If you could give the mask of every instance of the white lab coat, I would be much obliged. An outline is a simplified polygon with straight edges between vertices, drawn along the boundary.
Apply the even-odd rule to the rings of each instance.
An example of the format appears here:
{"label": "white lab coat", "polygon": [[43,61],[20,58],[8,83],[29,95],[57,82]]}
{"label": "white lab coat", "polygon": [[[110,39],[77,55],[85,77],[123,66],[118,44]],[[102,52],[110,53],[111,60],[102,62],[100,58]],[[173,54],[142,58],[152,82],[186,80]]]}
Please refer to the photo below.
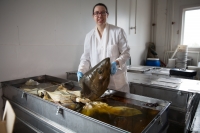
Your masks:
{"label": "white lab coat", "polygon": [[97,27],[96,27],[87,34],[85,39],[84,46],[84,52],[81,57],[80,62],[78,69],[78,71],[82,72],[83,74],[88,71],[91,67],[93,67],[101,61],[107,57],[111,57],[110,58],[111,63],[118,59],[119,63],[119,67],[116,73],[116,74],[110,76],[110,82],[108,86],[109,89],[114,89],[120,91],[126,92],[130,92],[130,91],[127,78],[127,73],[126,62],[130,57],[130,48],[127,43],[127,39],[125,33],[123,29],[110,24],[106,24],[106,26],[104,30],[101,39],[98,32]]}

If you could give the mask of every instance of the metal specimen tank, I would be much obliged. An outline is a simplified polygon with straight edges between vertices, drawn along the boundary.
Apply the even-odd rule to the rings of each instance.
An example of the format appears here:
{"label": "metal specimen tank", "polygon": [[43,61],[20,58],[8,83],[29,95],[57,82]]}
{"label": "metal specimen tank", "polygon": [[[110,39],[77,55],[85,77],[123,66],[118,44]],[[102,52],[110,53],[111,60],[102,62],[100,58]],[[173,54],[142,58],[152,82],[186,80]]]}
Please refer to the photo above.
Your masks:
{"label": "metal specimen tank", "polygon": [[123,106],[140,110],[142,114],[131,116],[119,116],[111,114],[103,113],[97,113],[90,116],[84,115],[77,110],[70,109],[61,105],[61,104],[52,102],[45,100],[38,96],[29,93],[20,88],[25,84],[25,82],[31,79],[40,83],[40,87],[50,91],[56,90],[57,86],[62,84],[71,89],[72,91],[81,89],[76,81],[72,81],[46,75],[42,75],[40,76],[32,77],[2,82],[1,84],[1,88],[3,92],[3,100],[9,100],[16,114],[17,119],[16,119],[14,131],[17,132],[49,132],[47,133],[56,132],[75,132],[80,133],[84,132],[91,133],[99,133],[106,132],[104,133],[129,132],[148,132],[146,133],[165,132],[168,127],[168,109],[170,102],[162,100],[131,94],[124,93],[112,90],[108,90],[101,96],[100,101],[114,107],[119,106]]}
{"label": "metal specimen tank", "polygon": [[130,93],[135,94],[165,100],[170,101],[172,102],[169,108],[169,114],[168,118],[170,123],[168,132],[189,132],[191,124],[192,124],[192,120],[196,111],[196,110],[200,97],[199,93],[198,95],[198,90],[200,86],[199,81],[187,79],[185,79],[163,75],[158,75],[150,74],[151,70],[147,70],[148,69],[152,69],[150,68],[145,69],[150,72],[146,73],[144,72],[146,71],[140,71],[135,72],[130,70],[128,73],[128,77],[130,84]]}

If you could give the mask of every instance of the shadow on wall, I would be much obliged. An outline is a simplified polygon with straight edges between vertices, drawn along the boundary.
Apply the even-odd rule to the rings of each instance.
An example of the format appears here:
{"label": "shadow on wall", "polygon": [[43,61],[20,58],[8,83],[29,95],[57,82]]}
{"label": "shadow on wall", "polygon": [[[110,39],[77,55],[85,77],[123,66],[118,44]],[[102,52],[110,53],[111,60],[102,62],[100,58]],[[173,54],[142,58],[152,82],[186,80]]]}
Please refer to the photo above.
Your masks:
{"label": "shadow on wall", "polygon": [[[158,60],[159,63],[157,65],[162,67],[166,67],[166,64],[160,59],[159,58],[159,57],[156,50],[156,45],[152,42],[150,42],[146,44],[147,50],[147,55],[145,61],[148,59],[153,59]],[[146,62],[145,63],[146,65]]]}
{"label": "shadow on wall", "polygon": [[146,59],[149,58],[158,58],[156,50],[156,47],[154,43],[150,42],[149,42],[145,44],[146,47],[141,55],[141,58],[145,60],[141,60],[140,64],[143,65],[147,64],[146,63]]}
{"label": "shadow on wall", "polygon": [[156,47],[154,43],[151,42],[147,44],[147,49],[148,47],[147,54],[147,58],[158,58],[158,55],[156,51]]}

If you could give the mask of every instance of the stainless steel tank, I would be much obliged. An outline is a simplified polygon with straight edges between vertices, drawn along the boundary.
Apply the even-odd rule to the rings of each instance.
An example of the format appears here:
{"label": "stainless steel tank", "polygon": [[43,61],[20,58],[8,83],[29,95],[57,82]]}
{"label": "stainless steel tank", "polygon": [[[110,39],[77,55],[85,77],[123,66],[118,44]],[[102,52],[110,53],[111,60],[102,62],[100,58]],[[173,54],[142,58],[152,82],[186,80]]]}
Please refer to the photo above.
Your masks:
{"label": "stainless steel tank", "polygon": [[[71,81],[64,79],[59,78],[46,75],[42,75],[40,76],[32,77],[3,82],[1,87],[3,94],[3,100],[9,100],[14,109],[17,118],[16,121],[14,131],[19,132],[46,132],[50,133],[57,132],[61,132],[94,133],[102,133],[131,132],[121,128],[119,123],[122,122],[127,123],[125,118],[117,118],[117,120],[113,120],[114,124],[105,122],[82,114],[81,113],[67,108],[55,103],[44,100],[39,97],[23,91],[20,87],[27,81],[30,79],[32,79],[41,83],[49,83],[58,84],[67,83],[66,86],[71,87],[71,89],[79,90],[81,89],[76,81]],[[170,102],[153,98],[120,92],[112,90],[107,90],[101,97],[118,97],[122,99],[124,106],[131,105],[137,106],[138,108],[151,110],[158,111],[152,119],[146,123],[141,132],[153,133],[160,132],[166,132],[168,125],[168,109]],[[137,122],[139,124],[143,122],[139,118]],[[131,125],[127,128],[131,129],[135,125]],[[54,89],[50,87],[46,87],[49,89]],[[154,104],[157,106],[150,106]],[[134,119],[134,117],[130,119]]]}

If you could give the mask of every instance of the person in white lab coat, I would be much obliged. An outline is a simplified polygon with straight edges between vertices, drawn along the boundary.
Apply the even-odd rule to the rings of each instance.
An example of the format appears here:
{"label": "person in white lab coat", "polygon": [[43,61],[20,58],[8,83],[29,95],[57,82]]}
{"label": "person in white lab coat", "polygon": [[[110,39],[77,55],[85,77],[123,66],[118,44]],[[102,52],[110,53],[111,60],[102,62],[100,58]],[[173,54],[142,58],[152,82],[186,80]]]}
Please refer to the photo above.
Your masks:
{"label": "person in white lab coat", "polygon": [[96,27],[89,32],[86,36],[84,44],[84,52],[81,57],[79,66],[77,74],[78,80],[92,67],[93,67],[101,61],[107,57],[110,57],[111,65],[111,71],[110,82],[108,86],[109,89],[112,89],[124,92],[130,92],[130,91],[127,78],[127,73],[126,62],[130,57],[130,52],[129,54],[130,48],[128,44],[127,45],[127,40],[126,35],[123,29],[113,25],[107,23],[107,19],[109,14],[106,5],[105,5],[101,3],[97,3],[93,8],[93,16],[94,20],[96,23]]}

